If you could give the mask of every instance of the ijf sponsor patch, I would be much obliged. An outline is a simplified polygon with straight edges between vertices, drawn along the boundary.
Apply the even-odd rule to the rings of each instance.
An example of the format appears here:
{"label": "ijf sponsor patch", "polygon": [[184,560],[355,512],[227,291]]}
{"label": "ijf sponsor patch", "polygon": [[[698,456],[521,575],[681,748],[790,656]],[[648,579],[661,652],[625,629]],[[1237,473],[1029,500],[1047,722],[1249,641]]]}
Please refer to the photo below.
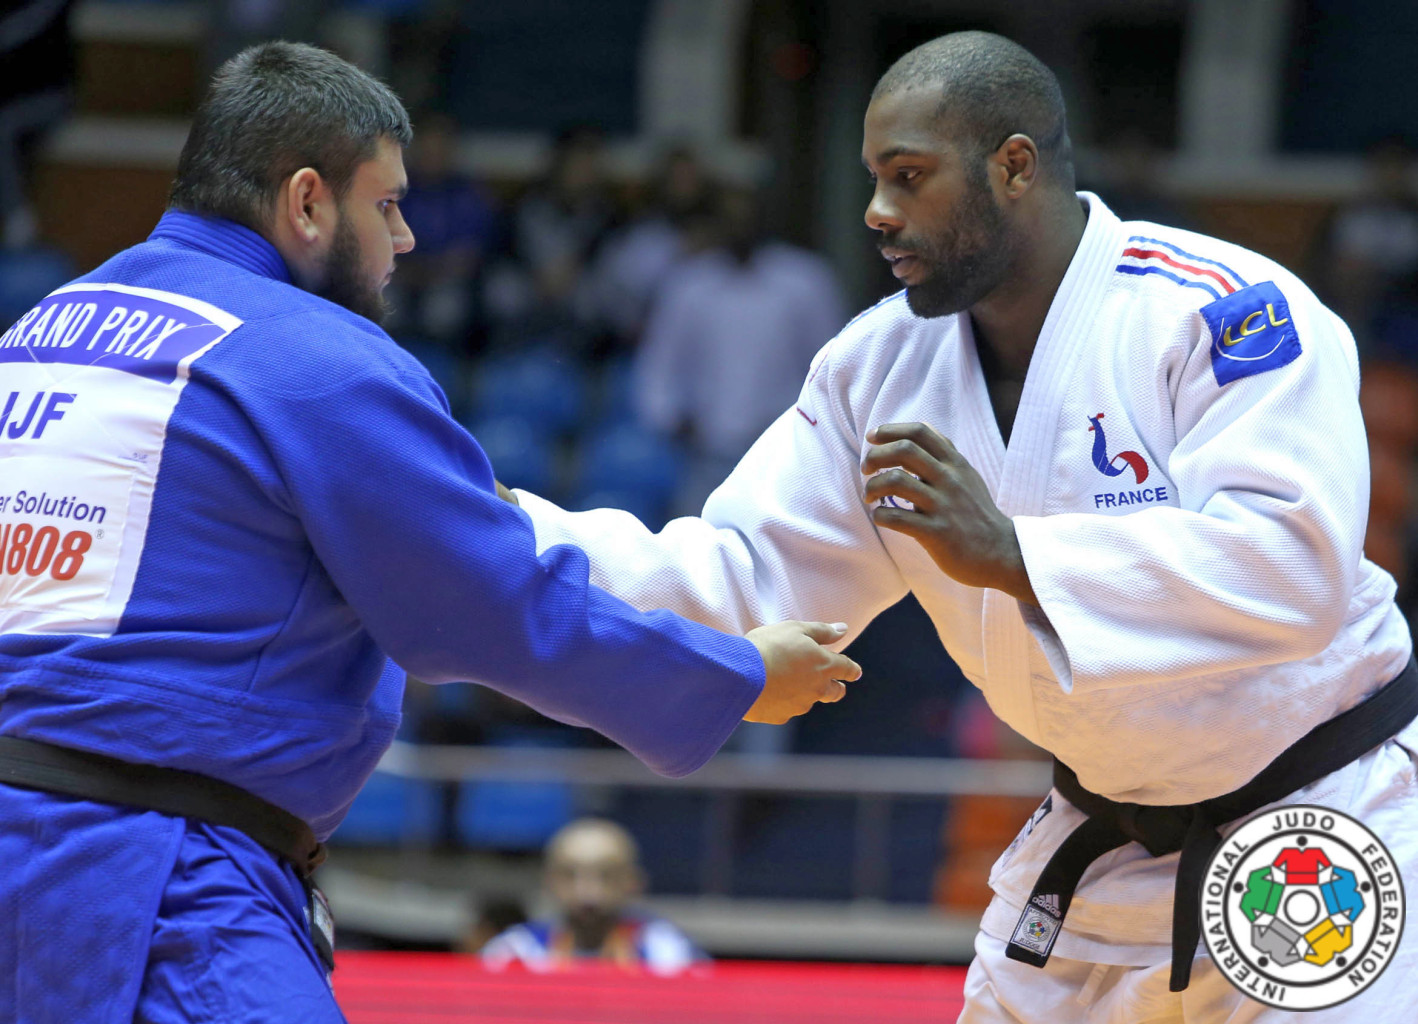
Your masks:
{"label": "ijf sponsor patch", "polygon": [[1237,291],[1205,306],[1200,311],[1210,329],[1212,338],[1211,353],[1212,367],[1219,386],[1253,375],[1289,364],[1301,354],[1302,349],[1286,300],[1273,282],[1262,282]]}
{"label": "ijf sponsor patch", "polygon": [[194,362],[241,325],[239,318],[188,296],[116,284],[86,283],[66,286],[49,295],[0,336],[0,632],[109,636],[115,631],[127,605],[145,545],[150,511],[171,418]]}
{"label": "ijf sponsor patch", "polygon": [[1019,919],[1006,950],[1007,957],[1039,967],[1046,964],[1061,927],[1062,918],[1058,896],[1052,894],[1034,895]]}

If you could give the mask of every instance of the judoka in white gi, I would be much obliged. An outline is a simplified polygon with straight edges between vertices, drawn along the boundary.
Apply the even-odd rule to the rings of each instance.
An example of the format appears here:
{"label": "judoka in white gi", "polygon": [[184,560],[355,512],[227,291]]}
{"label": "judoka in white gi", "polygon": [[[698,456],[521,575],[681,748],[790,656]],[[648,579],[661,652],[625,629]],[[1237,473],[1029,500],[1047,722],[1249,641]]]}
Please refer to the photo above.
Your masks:
{"label": "judoka in white gi", "polygon": [[[1362,556],[1370,476],[1351,332],[1282,266],[1232,244],[1151,223],[1122,223],[1095,194],[1076,193],[1062,102],[1054,76],[1027,52],[996,35],[964,33],[939,38],[902,58],[879,82],[866,114],[863,156],[876,187],[865,217],[906,289],[861,314],[818,354],[798,401],[759,439],[698,517],[674,521],[656,536],[619,511],[568,513],[530,494],[519,494],[542,547],[573,542],[590,553],[594,581],[642,608],[667,607],[730,632],[780,618],[847,620],[855,634],[910,590],[933,619],[943,645],[1006,723],[1074,769],[1082,786],[1111,800],[1160,805],[1191,804],[1239,789],[1312,728],[1363,702],[1405,669],[1413,646],[1389,576]],[[1155,858],[1134,842],[1102,856],[1087,870],[1044,969],[1006,959],[1005,948],[1041,868],[1084,816],[1057,792],[995,865],[961,1021],[1280,1021],[1294,1017],[1244,996],[1199,949],[1185,991],[1168,991],[1175,853]],[[1386,842],[1411,884],[1418,866],[1417,728],[1413,726],[1285,800],[1345,809]],[[1409,935],[1387,971],[1357,997],[1307,1020],[1411,1021],[1418,998],[1418,936]]]}

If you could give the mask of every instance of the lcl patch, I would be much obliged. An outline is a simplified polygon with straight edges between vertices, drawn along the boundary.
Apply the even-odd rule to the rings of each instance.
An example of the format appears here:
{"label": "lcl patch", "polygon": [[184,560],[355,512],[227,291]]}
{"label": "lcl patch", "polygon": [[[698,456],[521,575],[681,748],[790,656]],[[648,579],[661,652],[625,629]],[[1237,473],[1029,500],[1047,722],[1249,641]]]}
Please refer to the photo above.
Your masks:
{"label": "lcl patch", "polygon": [[1211,355],[1212,366],[1218,386],[1286,365],[1298,358],[1302,350],[1286,300],[1273,282],[1262,282],[1237,291],[1205,306],[1200,311],[1210,330],[1212,338]]}

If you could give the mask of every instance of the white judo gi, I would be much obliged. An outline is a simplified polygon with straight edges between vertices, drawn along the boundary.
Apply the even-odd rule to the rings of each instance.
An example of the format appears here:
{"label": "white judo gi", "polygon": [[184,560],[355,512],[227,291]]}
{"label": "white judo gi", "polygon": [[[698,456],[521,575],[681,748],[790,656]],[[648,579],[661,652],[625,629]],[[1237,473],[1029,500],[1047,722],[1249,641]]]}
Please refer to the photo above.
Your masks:
{"label": "white judo gi", "polygon": [[[594,582],[641,608],[665,607],[733,633],[784,617],[846,622],[855,634],[910,590],[929,614],[946,649],[1004,722],[1072,767],[1084,787],[1116,801],[1189,804],[1238,789],[1307,731],[1365,699],[1403,669],[1413,648],[1391,577],[1362,556],[1370,479],[1354,343],[1347,328],[1281,265],[1232,244],[1151,223],[1119,221],[1096,196],[1081,192],[1088,225],[1041,329],[1007,449],[999,433],[966,315],[918,319],[899,293],[860,315],[818,354],[798,402],[767,430],[696,518],[679,519],[653,535],[624,512],[571,513],[519,492],[542,547],[570,541],[590,553]],[[967,1019],[1014,1019],[990,1013],[987,974],[1043,984],[1089,963],[1154,969],[1165,993],[1176,855],[1153,858],[1134,842],[1097,860],[1083,877],[1046,970],[999,960],[1039,871],[1084,816],[1054,792],[1050,811],[1033,821],[994,866]],[[863,499],[860,465],[868,430],[883,423],[923,421],[947,436],[982,476],[1000,509],[1013,519],[1039,609],[1001,593],[957,585],[911,537],[875,528]],[[1290,798],[1349,810],[1381,835],[1412,882],[1418,859],[1418,792],[1411,755],[1418,731],[1411,726],[1396,740]],[[1398,960],[1361,998],[1371,1024],[1401,991],[1418,998],[1418,936],[1410,936]],[[1064,1000],[1076,1013],[1039,1005],[1047,1019],[1145,1019],[1128,1008],[1115,1017],[1090,1016],[1079,1001]],[[1199,966],[1188,997],[1195,1004],[1215,978]],[[1359,1000],[1329,1012],[1353,1014]]]}

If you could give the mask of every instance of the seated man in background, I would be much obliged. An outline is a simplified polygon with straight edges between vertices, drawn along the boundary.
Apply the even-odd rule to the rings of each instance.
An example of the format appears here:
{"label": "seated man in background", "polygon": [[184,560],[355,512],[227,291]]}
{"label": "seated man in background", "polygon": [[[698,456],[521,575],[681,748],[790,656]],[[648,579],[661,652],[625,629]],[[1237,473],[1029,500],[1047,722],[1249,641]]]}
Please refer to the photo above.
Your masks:
{"label": "seated man in background", "polygon": [[556,916],[515,925],[490,941],[482,951],[484,965],[497,970],[516,963],[536,971],[562,970],[577,961],[599,960],[626,966],[643,966],[654,973],[673,973],[706,958],[684,934],[670,922],[630,910],[630,903],[644,891],[645,879],[636,842],[624,828],[606,819],[583,818],[563,826],[547,844],[545,855],[545,889],[556,906]]}

